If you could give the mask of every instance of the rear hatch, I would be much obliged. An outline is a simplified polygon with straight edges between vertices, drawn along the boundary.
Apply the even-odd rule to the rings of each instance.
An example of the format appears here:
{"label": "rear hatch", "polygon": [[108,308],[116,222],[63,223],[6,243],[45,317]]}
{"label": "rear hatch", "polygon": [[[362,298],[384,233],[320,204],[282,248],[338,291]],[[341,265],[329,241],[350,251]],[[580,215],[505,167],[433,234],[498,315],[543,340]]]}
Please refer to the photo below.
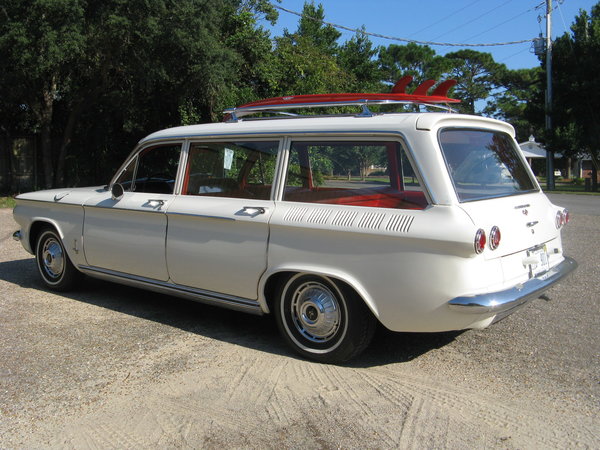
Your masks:
{"label": "rear hatch", "polygon": [[[502,258],[502,265],[504,281],[523,281],[546,271],[563,259],[559,229],[555,219],[560,208],[554,206],[541,191],[512,136],[500,131],[462,128],[444,128],[439,133],[440,146],[460,205],[471,218],[476,226],[486,233],[488,243],[483,250],[484,259]],[[500,230],[500,241],[497,248],[492,249],[489,243],[494,226]]]}
{"label": "rear hatch", "polygon": [[552,242],[560,236],[555,221],[558,208],[551,204],[543,192],[519,196],[513,196],[465,203],[461,204],[461,208],[466,211],[476,226],[484,230],[488,239],[494,226],[499,228],[501,235],[500,244],[497,249],[492,252],[484,252],[485,258],[495,258],[534,248]]}

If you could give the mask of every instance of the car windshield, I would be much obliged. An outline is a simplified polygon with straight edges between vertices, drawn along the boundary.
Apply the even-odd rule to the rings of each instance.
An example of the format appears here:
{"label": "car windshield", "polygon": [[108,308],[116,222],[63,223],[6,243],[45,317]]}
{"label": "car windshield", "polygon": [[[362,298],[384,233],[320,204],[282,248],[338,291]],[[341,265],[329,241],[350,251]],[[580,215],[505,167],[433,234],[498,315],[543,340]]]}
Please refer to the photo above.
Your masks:
{"label": "car windshield", "polygon": [[511,138],[506,133],[480,130],[452,129],[445,129],[440,132],[439,138],[441,149],[459,200],[465,202],[521,194],[538,190],[531,177]]}

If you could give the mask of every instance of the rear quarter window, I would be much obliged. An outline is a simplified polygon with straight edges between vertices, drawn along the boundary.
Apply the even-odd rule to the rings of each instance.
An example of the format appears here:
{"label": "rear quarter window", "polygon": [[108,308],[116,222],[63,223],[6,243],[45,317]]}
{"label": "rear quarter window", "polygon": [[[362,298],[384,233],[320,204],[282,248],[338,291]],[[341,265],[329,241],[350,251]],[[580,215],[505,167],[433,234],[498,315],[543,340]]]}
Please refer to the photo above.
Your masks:
{"label": "rear quarter window", "polygon": [[439,134],[440,146],[459,201],[464,202],[522,194],[538,190],[530,175],[512,138],[505,133],[485,130],[453,129],[442,129]]}

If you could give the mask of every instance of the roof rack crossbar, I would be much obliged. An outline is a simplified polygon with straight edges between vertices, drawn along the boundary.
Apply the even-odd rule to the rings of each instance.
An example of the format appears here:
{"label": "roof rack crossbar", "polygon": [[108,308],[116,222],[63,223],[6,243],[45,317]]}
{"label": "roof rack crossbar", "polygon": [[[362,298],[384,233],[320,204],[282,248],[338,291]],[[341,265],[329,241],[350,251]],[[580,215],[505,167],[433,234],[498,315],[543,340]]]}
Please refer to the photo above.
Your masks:
{"label": "roof rack crossbar", "polygon": [[431,107],[444,110],[450,112],[457,112],[447,104],[428,102],[424,101],[420,102],[405,100],[362,100],[360,101],[335,101],[315,103],[298,103],[290,105],[245,106],[226,109],[224,112],[229,115],[229,121],[235,121],[242,117],[258,113],[269,112],[275,114],[291,116],[297,117],[302,115],[286,112],[278,110],[317,108],[353,106],[360,106],[362,109],[358,116],[367,117],[375,115],[368,107],[368,105],[413,105]]}

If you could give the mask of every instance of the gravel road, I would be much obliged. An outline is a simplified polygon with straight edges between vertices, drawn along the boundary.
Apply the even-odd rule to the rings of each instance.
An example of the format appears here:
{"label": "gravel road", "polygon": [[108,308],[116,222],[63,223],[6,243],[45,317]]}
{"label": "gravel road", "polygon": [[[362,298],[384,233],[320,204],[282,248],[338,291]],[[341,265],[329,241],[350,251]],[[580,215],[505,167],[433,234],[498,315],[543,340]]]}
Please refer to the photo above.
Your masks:
{"label": "gravel road", "polygon": [[[9,209],[0,210],[0,448],[241,448],[355,448],[359,447],[442,448],[600,448],[600,197],[582,202],[572,196],[577,212],[563,234],[566,253],[576,258],[581,266],[572,276],[549,292],[550,302],[539,299],[486,330],[431,334],[393,333],[380,329],[365,354],[346,366],[323,365],[299,359],[283,344],[270,317],[256,317],[89,279],[79,291],[61,295],[46,291],[38,279],[33,258],[9,237],[16,228]],[[569,208],[570,198],[552,197]]]}

